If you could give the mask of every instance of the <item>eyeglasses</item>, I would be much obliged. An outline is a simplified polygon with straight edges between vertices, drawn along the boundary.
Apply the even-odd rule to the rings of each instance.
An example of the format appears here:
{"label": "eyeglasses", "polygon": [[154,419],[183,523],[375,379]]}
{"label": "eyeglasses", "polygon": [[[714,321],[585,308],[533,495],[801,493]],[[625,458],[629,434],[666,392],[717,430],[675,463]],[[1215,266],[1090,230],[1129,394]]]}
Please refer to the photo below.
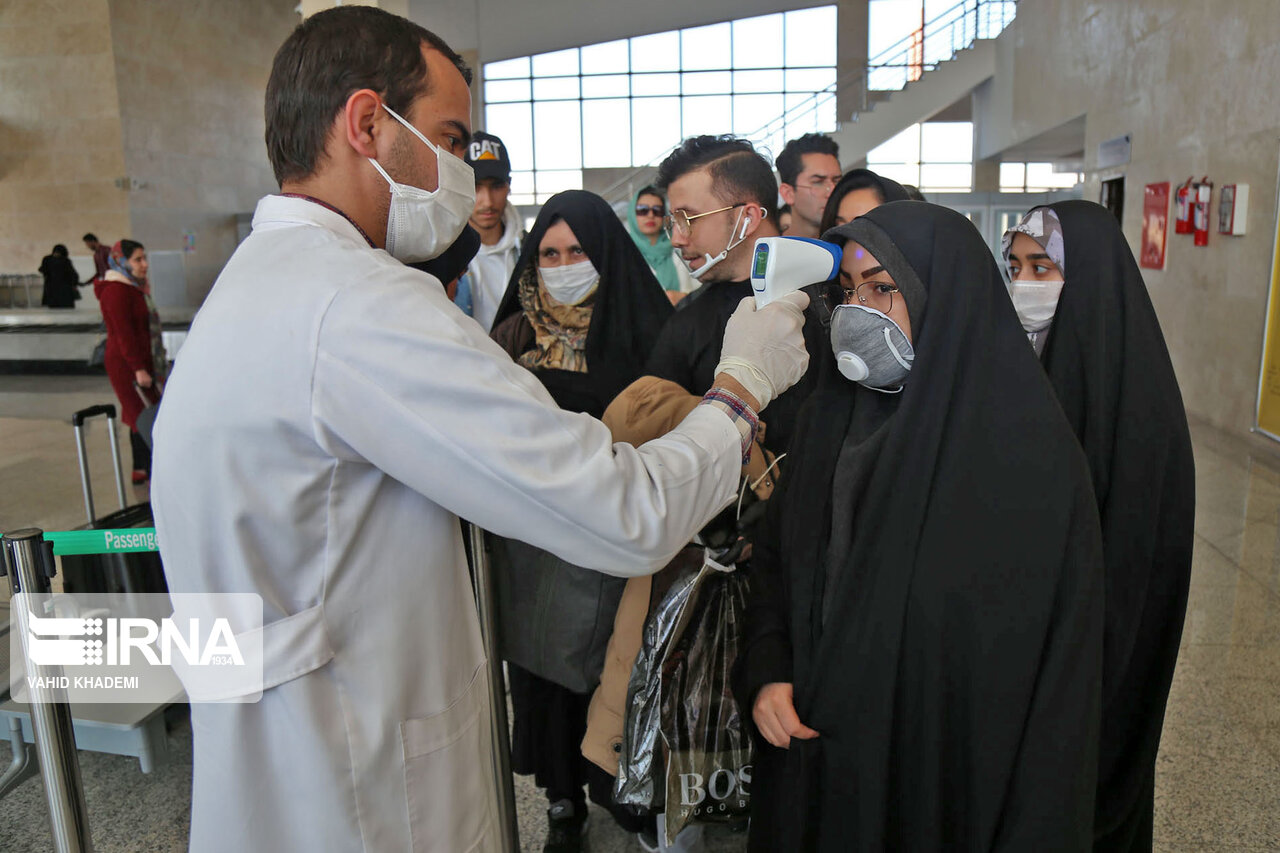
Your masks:
{"label": "eyeglasses", "polygon": [[795,189],[808,189],[814,191],[831,192],[839,181],[839,176],[816,176],[811,183],[803,184],[797,184]]}
{"label": "eyeglasses", "polygon": [[722,208],[691,216],[681,209],[676,210],[664,217],[663,226],[669,237],[676,235],[685,238],[691,234],[692,226],[695,221],[704,217],[745,206],[746,203],[737,203]]}
{"label": "eyeglasses", "polygon": [[637,205],[635,209],[635,214],[639,217],[652,215],[658,217],[664,217],[665,213],[665,205]]}
{"label": "eyeglasses", "polygon": [[894,295],[900,293],[900,288],[893,283],[872,281],[863,283],[852,289],[847,288],[837,282],[827,282],[822,291],[823,301],[828,312],[832,312],[841,305],[860,304],[886,314],[891,313],[894,302]]}

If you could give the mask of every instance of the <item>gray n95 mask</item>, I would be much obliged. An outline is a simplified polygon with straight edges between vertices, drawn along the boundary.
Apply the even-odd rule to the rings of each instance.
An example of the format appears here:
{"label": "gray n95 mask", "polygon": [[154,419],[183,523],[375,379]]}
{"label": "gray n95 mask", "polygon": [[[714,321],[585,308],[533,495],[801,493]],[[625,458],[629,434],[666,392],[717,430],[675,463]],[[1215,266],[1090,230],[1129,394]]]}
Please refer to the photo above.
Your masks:
{"label": "gray n95 mask", "polygon": [[912,366],[915,354],[911,343],[898,325],[883,312],[861,305],[840,305],[833,310],[831,322],[831,343],[839,371],[848,379],[873,390],[890,393],[899,391]]}

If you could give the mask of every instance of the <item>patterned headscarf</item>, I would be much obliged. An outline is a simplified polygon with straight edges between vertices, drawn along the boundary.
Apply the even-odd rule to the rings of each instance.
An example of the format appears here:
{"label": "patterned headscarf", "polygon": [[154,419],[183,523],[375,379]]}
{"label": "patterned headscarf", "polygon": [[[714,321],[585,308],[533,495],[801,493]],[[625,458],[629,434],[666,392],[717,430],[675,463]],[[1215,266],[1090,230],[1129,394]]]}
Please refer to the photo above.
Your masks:
{"label": "patterned headscarf", "polygon": [[578,304],[571,306],[563,305],[550,298],[537,267],[530,265],[520,279],[519,300],[535,335],[535,346],[518,357],[520,364],[528,368],[559,369],[574,372],[587,372],[586,341],[598,289]]}
{"label": "patterned headscarf", "polygon": [[1005,232],[1002,238],[1002,255],[1007,266],[1014,234],[1021,233],[1028,235],[1040,245],[1066,279],[1064,241],[1061,223],[1056,212],[1048,207],[1037,207],[1028,212],[1017,225]]}
{"label": "patterned headscarf", "polygon": [[123,241],[117,241],[111,248],[108,264],[110,269],[123,276],[128,283],[141,291],[144,296],[148,313],[150,338],[152,357],[152,373],[157,380],[163,382],[168,372],[167,354],[163,342],[163,326],[151,294],[149,280],[136,278],[132,273],[123,250]]}
{"label": "patterned headscarf", "polygon": [[149,293],[148,281],[137,278],[133,275],[123,250],[123,241],[117,241],[111,248],[108,264],[109,268],[125,276],[130,284],[140,289],[145,293]]}

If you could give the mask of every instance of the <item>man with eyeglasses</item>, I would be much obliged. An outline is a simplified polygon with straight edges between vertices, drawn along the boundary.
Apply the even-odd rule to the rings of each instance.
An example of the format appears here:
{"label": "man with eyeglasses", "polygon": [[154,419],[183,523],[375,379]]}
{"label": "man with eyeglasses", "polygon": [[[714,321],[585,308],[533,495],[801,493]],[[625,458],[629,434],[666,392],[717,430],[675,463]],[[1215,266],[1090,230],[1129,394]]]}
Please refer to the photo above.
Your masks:
{"label": "man with eyeglasses", "polygon": [[826,203],[841,175],[837,144],[831,138],[819,133],[808,133],[787,143],[776,160],[779,179],[779,194],[792,211],[791,226],[786,232],[788,236],[820,238],[820,224]]}
{"label": "man with eyeglasses", "polygon": [[[726,324],[741,300],[753,294],[749,278],[755,240],[780,234],[776,224],[777,186],[769,162],[744,138],[706,135],[688,138],[659,165],[657,186],[667,193],[667,213],[664,223],[676,251],[701,287],[680,302],[651,353],[646,372],[676,383],[696,395],[715,374]],[[770,405],[765,446],[776,454],[785,451],[798,409],[812,387],[813,377],[807,375]],[[819,325],[807,317],[804,329],[806,344],[812,353],[821,333]]]}

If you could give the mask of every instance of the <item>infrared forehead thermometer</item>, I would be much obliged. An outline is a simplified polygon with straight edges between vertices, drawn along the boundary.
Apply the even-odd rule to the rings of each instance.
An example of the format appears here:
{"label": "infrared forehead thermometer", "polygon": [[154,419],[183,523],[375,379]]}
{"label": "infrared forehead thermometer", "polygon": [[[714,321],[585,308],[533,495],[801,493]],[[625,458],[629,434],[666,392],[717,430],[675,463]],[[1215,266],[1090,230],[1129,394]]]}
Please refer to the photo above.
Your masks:
{"label": "infrared forehead thermometer", "polygon": [[755,244],[750,278],[758,310],[778,298],[808,285],[831,280],[838,274],[843,248],[832,243],[803,237],[778,236],[759,238]]}

